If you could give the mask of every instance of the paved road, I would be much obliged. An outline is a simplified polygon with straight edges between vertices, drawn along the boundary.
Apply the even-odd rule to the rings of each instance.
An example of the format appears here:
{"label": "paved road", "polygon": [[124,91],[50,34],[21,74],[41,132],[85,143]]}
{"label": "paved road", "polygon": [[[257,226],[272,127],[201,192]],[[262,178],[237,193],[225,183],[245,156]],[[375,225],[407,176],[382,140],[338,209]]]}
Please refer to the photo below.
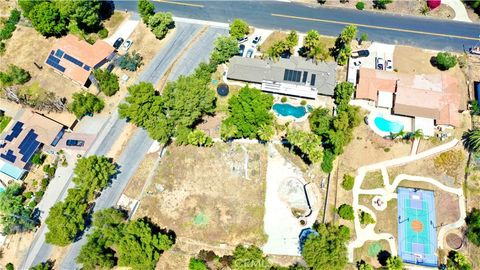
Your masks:
{"label": "paved road", "polygon": [[[139,129],[130,140],[117,162],[119,164],[121,173],[117,177],[112,186],[103,191],[101,196],[97,199],[94,211],[114,206],[120,197],[128,182],[135,172],[137,168],[153,142],[145,130]],[[174,80],[181,75],[190,74],[201,61],[206,61],[209,57],[210,53],[213,48],[213,42],[220,34],[227,34],[227,29],[209,28],[193,45],[188,51],[181,55],[181,59],[169,75],[168,80]],[[185,24],[178,24],[175,39],[170,44],[164,47],[165,50],[179,52],[178,48],[183,48],[194,36],[199,29],[199,25]],[[82,239],[74,243],[61,264],[60,269],[76,269],[75,259],[78,255],[82,245],[86,243],[87,238],[83,237]],[[152,68],[155,74],[151,73],[154,76],[148,76],[150,82],[154,83],[162,77],[169,64],[159,66],[162,61],[158,61],[155,68]],[[163,54],[167,58],[170,54]],[[175,58],[175,53],[171,57]]]}
{"label": "paved road", "polygon": [[[133,136],[117,162],[120,167],[120,173],[114,181],[111,187],[107,188],[97,200],[95,210],[106,208],[114,205],[123,191],[129,179],[133,174],[152,143],[145,131],[139,129]],[[178,23],[174,34],[157,54],[145,71],[139,77],[138,81],[145,81],[156,83],[163,75],[169,65],[173,62],[177,55],[201,27],[198,25]],[[118,119],[118,113],[114,112],[103,128],[94,144],[86,155],[105,155],[113,145],[122,132],[126,125],[125,119]],[[39,229],[27,255],[22,269],[48,260],[52,251],[53,246],[45,243],[45,235],[48,230],[46,226],[42,225]],[[75,269],[73,262],[83,242],[79,241],[73,245],[69,253],[70,260],[66,260],[65,265],[62,265],[61,269]],[[65,177],[66,181],[61,194],[56,201],[62,200],[66,195],[66,190],[72,186],[71,175]]]}
{"label": "paved road", "polygon": [[[175,4],[164,2],[154,2],[158,11],[170,11],[176,16],[209,21],[228,22],[235,18],[243,18],[255,27],[273,29],[281,29],[285,30],[292,29],[303,32],[314,29],[325,35],[336,36],[346,24],[358,24],[360,33],[368,33],[369,39],[380,42],[409,45],[431,49],[461,51],[464,45],[468,48],[475,44],[480,34],[480,24],[442,20],[424,17],[402,16],[387,13],[315,6],[310,7],[302,4],[273,1],[194,1],[190,2],[196,6]],[[137,1],[115,1],[116,9],[136,10]]]}

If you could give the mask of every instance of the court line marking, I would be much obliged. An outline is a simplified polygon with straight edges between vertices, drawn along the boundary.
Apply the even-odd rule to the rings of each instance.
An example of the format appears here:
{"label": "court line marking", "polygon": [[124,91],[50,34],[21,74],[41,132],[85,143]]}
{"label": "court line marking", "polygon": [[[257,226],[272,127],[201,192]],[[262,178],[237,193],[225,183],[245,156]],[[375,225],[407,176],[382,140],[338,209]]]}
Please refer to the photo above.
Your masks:
{"label": "court line marking", "polygon": [[186,6],[201,8],[205,7],[203,6],[205,5],[189,3],[185,2],[170,1],[164,0],[154,0],[154,1],[163,3],[170,4]]}
{"label": "court line marking", "polygon": [[321,19],[289,15],[273,13],[270,16],[287,18],[301,20],[321,22],[334,24],[347,25],[355,25],[360,27],[385,30],[401,32],[418,34],[452,38],[477,41],[480,39],[477,37],[471,37],[455,35],[436,33],[421,31],[390,27],[379,26],[364,24],[358,24],[349,22],[332,20]]}

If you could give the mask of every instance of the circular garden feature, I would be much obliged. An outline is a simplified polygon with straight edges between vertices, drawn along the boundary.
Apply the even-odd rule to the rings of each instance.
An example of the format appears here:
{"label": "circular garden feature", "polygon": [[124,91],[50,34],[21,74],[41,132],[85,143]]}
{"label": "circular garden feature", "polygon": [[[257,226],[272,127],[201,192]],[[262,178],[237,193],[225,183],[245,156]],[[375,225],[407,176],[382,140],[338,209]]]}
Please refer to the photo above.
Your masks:
{"label": "circular garden feature", "polygon": [[462,246],[462,241],[463,243],[461,236],[458,235],[454,233],[451,233],[447,235],[446,238],[447,245],[452,249],[457,250],[461,248]]}
{"label": "circular garden feature", "polygon": [[223,97],[227,96],[229,92],[229,88],[227,84],[224,83],[220,83],[217,87],[217,91],[218,95]]}

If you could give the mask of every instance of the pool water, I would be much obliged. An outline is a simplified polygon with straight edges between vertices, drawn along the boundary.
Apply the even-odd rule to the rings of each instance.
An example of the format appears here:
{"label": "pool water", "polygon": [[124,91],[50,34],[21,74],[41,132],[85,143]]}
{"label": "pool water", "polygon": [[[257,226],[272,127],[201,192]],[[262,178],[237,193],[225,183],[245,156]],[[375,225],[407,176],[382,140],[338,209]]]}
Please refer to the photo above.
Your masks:
{"label": "pool water", "polygon": [[399,122],[387,120],[381,116],[377,116],[374,120],[374,122],[378,129],[379,129],[384,132],[398,133],[399,132],[403,130],[404,128],[403,124]]}
{"label": "pool water", "polygon": [[292,116],[296,118],[301,118],[305,116],[307,112],[306,108],[303,106],[295,106],[286,103],[284,104],[277,103],[273,105],[272,109],[278,114],[282,116]]}

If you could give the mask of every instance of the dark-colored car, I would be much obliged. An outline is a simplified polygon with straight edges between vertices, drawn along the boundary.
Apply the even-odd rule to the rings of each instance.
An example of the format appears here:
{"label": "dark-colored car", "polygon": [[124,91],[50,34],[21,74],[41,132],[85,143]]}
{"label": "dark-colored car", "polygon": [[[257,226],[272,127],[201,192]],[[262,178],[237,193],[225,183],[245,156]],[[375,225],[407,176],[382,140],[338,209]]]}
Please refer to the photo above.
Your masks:
{"label": "dark-colored car", "polygon": [[244,56],[243,55],[245,49],[245,45],[241,44],[239,47],[239,51],[238,55],[240,56]]}
{"label": "dark-colored car", "polygon": [[78,140],[70,139],[66,141],[66,145],[69,146],[75,146],[80,147],[84,146],[84,143],[86,143],[82,140]]}
{"label": "dark-colored car", "polygon": [[124,41],[124,39],[120,37],[114,42],[113,47],[118,50]]}
{"label": "dark-colored car", "polygon": [[256,36],[252,42],[254,44],[258,44],[256,43],[260,42],[261,38],[261,36]]}
{"label": "dark-colored car", "polygon": [[368,57],[369,55],[369,51],[367,50],[361,50],[353,52],[352,51],[351,57],[352,55],[352,58],[364,57]]}

